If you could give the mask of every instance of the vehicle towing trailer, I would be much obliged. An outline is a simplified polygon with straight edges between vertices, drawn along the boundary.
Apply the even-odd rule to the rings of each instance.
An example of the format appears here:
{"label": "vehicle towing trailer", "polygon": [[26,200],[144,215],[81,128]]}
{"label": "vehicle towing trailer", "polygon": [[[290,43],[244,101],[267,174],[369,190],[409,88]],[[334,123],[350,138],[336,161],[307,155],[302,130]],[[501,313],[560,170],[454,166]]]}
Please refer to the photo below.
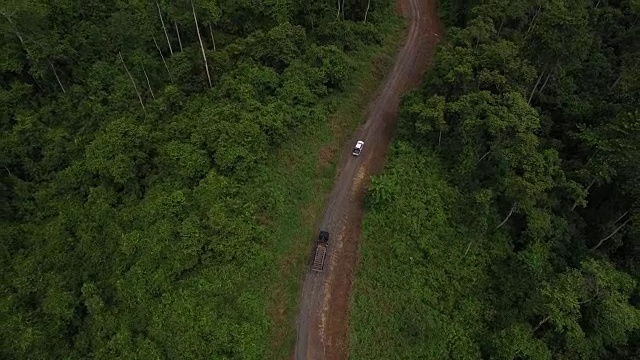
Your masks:
{"label": "vehicle towing trailer", "polygon": [[316,247],[315,255],[311,269],[312,271],[321,272],[323,271],[326,254],[328,246],[329,234],[327,231],[320,231],[317,242]]}

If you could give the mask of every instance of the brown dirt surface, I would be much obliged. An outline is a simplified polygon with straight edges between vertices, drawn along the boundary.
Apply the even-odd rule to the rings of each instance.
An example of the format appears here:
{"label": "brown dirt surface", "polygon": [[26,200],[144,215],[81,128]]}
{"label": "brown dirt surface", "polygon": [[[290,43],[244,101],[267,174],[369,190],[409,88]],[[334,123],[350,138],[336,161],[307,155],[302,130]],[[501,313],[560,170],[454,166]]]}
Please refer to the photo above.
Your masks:
{"label": "brown dirt surface", "polygon": [[[437,13],[435,0],[397,0],[397,11],[408,20],[410,25],[404,43],[396,57],[393,67],[368,108],[366,122],[356,132],[351,140],[344,147],[335,185],[328,200],[326,210],[319,229],[330,231],[330,237],[324,272],[318,273],[308,270],[304,280],[297,323],[298,329],[294,359],[348,359],[348,315],[353,279],[358,260],[358,246],[363,209],[362,204],[366,186],[371,175],[379,173],[384,165],[385,156],[395,130],[401,94],[418,85],[424,73],[431,62],[441,33],[441,27]],[[361,155],[356,157],[351,156],[351,149],[357,140],[363,140],[365,144]]]}

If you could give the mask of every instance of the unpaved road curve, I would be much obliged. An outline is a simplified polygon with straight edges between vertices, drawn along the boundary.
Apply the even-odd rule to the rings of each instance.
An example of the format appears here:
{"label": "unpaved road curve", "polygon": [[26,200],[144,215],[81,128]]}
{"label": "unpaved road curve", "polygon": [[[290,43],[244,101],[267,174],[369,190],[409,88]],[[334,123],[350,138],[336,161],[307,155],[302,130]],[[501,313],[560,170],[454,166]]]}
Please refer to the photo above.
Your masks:
{"label": "unpaved road curve", "polygon": [[[410,25],[404,44],[396,57],[392,70],[387,76],[381,88],[369,107],[367,120],[344,149],[335,186],[330,196],[320,228],[329,231],[330,237],[324,272],[318,273],[307,270],[302,291],[297,325],[298,329],[294,359],[346,359],[348,355],[347,343],[348,331],[348,312],[354,272],[357,262],[357,246],[359,240],[364,190],[370,176],[380,171],[396,125],[400,95],[418,84],[432,57],[441,29],[437,16],[435,0],[396,0],[400,14],[409,19]],[[362,155],[358,157],[350,156],[351,148],[359,138],[365,141]]]}

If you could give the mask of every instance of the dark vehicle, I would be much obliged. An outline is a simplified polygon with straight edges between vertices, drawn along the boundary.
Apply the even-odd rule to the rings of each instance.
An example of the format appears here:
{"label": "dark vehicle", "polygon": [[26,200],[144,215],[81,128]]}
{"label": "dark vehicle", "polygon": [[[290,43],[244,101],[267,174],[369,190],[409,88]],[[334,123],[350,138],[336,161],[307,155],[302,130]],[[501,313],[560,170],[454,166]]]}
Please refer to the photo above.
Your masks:
{"label": "dark vehicle", "polygon": [[326,231],[320,231],[317,242],[315,254],[312,266],[311,267],[311,271],[322,272],[324,267],[324,262],[327,250],[329,238],[329,233]]}

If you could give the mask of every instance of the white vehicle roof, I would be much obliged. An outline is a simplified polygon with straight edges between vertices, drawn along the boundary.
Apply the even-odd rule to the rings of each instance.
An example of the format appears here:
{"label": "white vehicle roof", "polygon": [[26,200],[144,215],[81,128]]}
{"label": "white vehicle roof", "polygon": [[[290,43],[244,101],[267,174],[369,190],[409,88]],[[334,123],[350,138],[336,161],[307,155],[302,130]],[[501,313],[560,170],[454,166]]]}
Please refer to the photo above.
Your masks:
{"label": "white vehicle roof", "polygon": [[364,141],[360,140],[358,142],[357,140],[356,147],[362,147],[362,146],[364,143]]}

